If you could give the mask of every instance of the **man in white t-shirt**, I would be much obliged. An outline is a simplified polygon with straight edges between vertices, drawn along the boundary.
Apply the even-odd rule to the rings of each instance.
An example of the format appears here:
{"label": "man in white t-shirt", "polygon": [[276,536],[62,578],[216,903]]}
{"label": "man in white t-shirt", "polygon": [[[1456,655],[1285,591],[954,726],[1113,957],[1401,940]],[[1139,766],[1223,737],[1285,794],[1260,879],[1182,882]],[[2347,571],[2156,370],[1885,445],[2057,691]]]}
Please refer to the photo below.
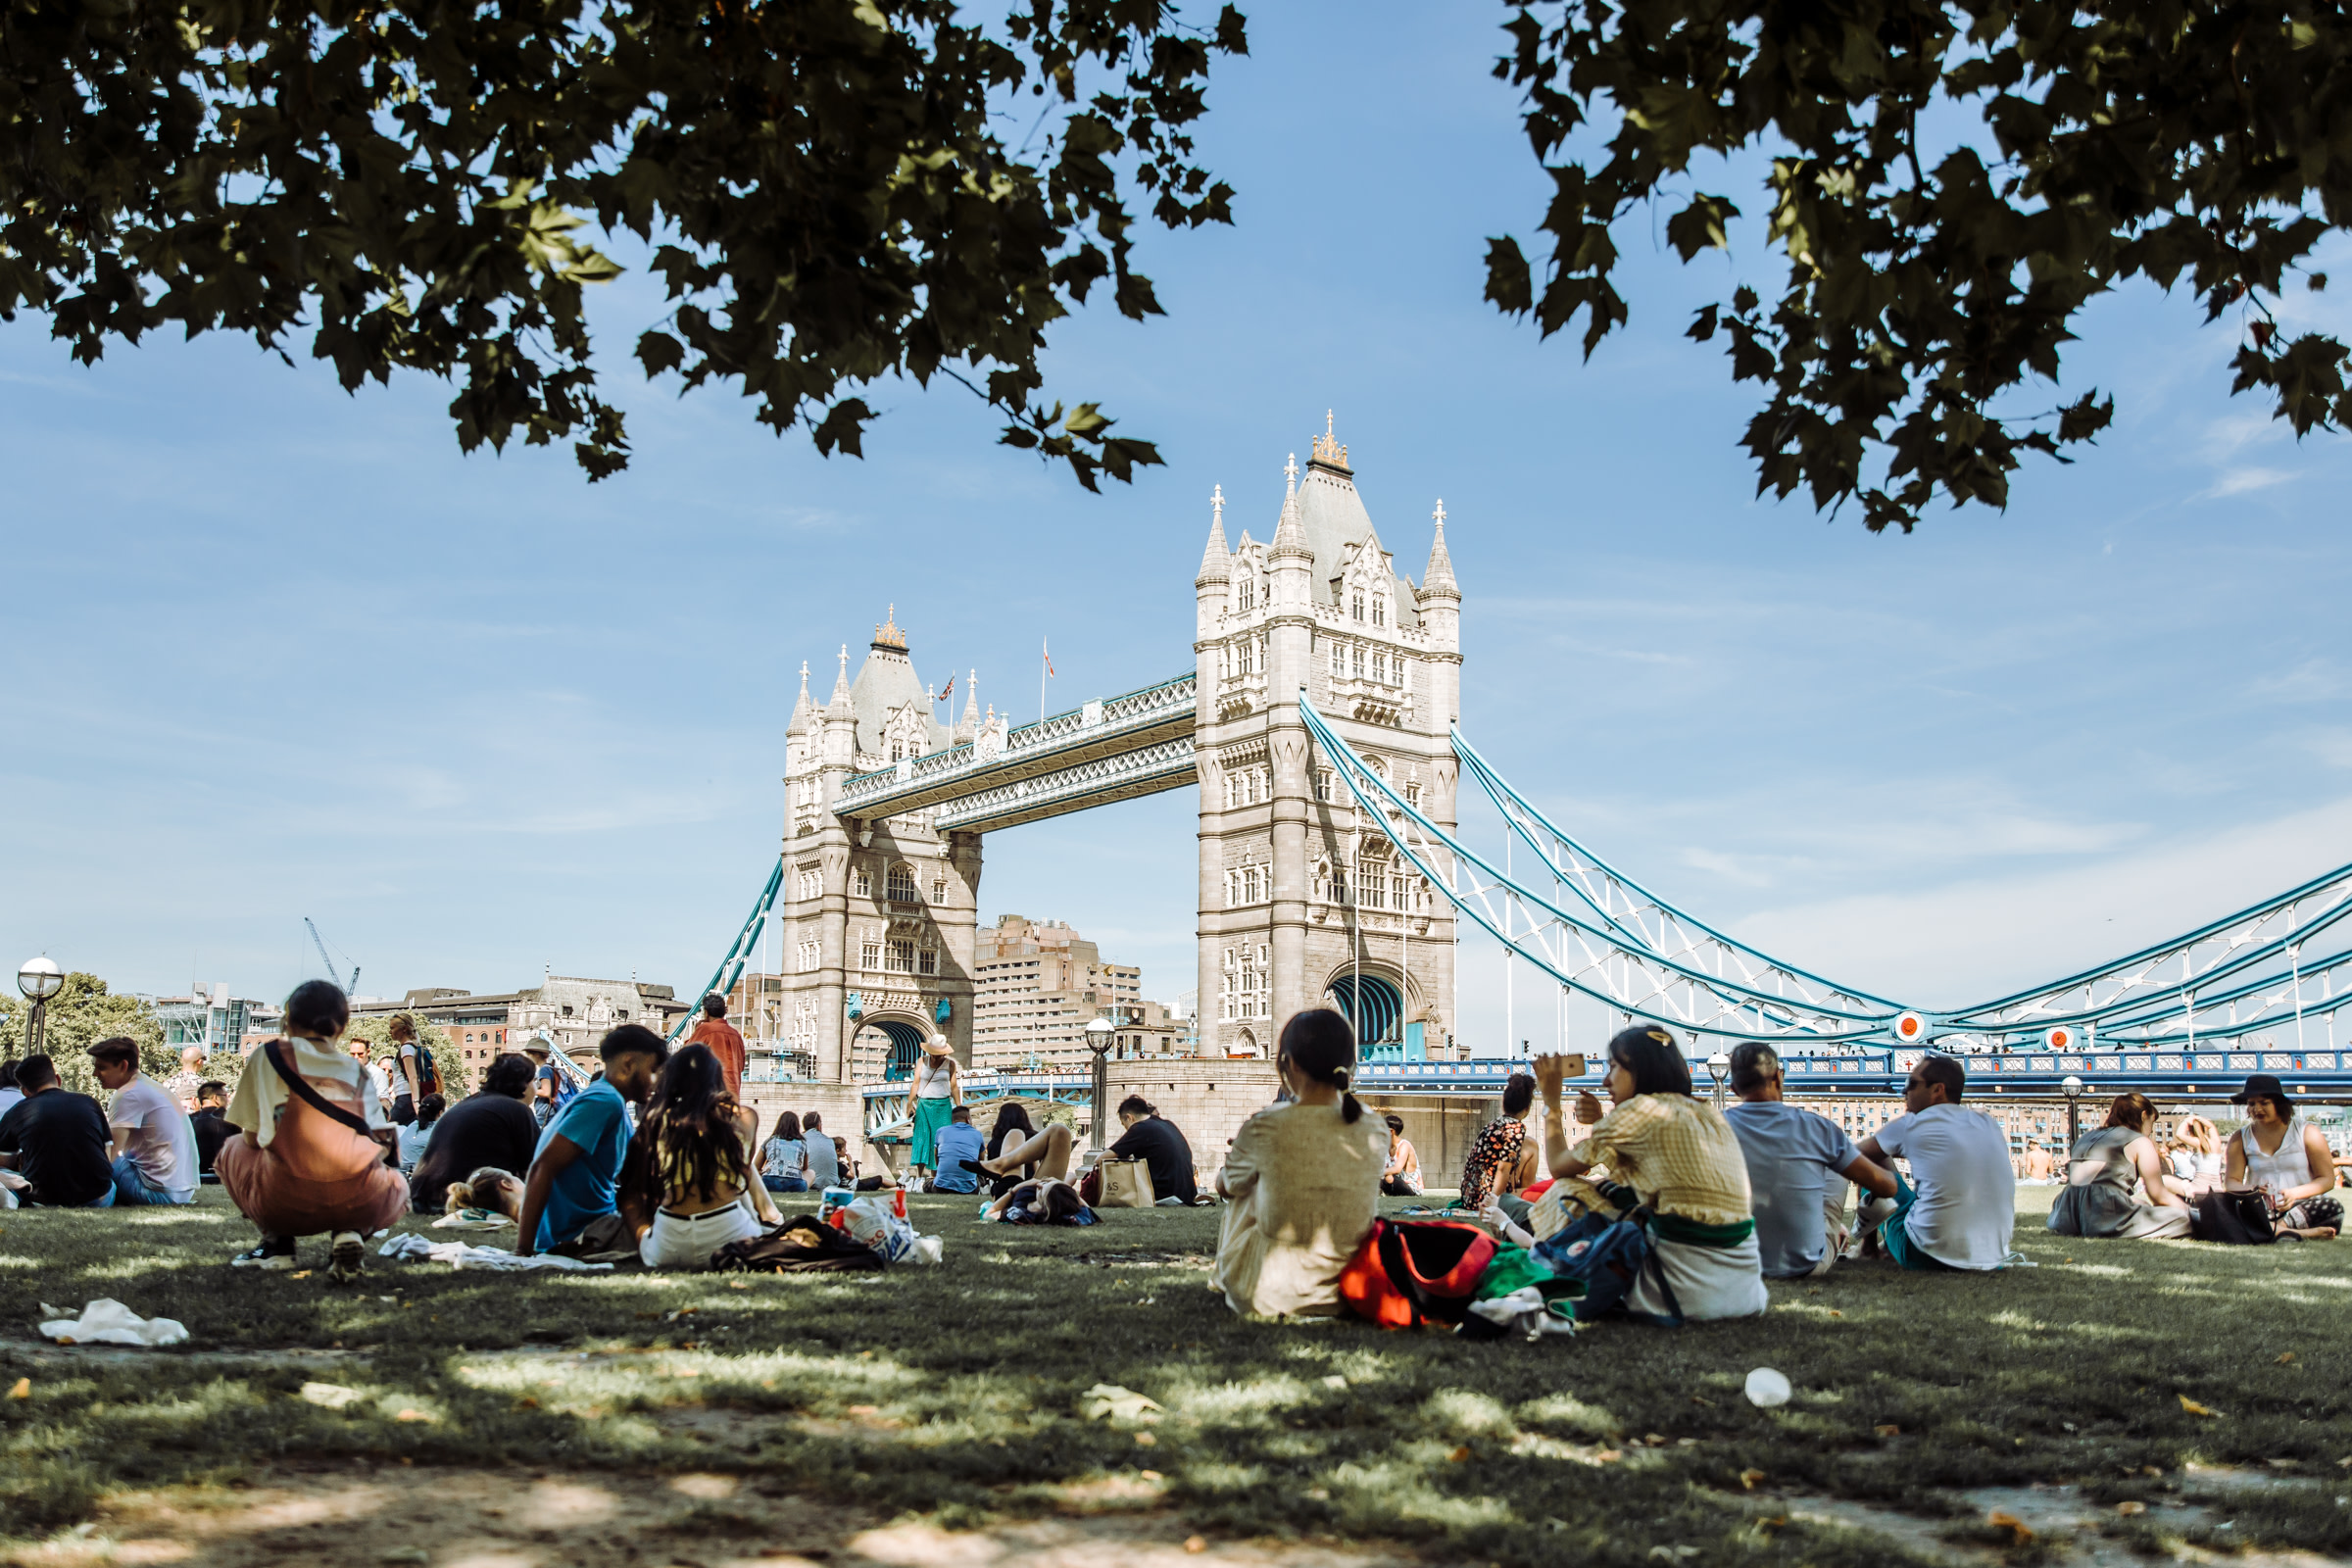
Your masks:
{"label": "man in white t-shirt", "polygon": [[117,1205],[184,1204],[192,1202],[200,1176],[191,1120],[164,1088],[139,1073],[136,1043],[125,1037],[113,1038],[89,1049],[100,1084],[116,1096],[108,1118],[114,1145],[113,1170]]}
{"label": "man in white t-shirt", "polygon": [[1740,1143],[1748,1174],[1762,1273],[1768,1278],[1793,1279],[1814,1276],[1835,1263],[1845,1239],[1844,1204],[1849,1179],[1873,1195],[1892,1199],[1899,1191],[1893,1172],[1865,1158],[1842,1130],[1821,1114],[1785,1102],[1782,1064],[1772,1046],[1747,1041],[1735,1048],[1729,1057],[1729,1080],[1740,1101],[1724,1112]]}
{"label": "man in white t-shirt", "polygon": [[2015,1217],[2015,1178],[2004,1134],[1992,1119],[1962,1106],[1966,1072],[1957,1057],[1929,1054],[1910,1073],[1904,1092],[1906,1111],[1858,1145],[1862,1155],[1885,1166],[1901,1156],[1910,1163],[1911,1181],[1900,1186],[1896,1200],[1866,1202],[1860,1212],[1864,1236],[1877,1227],[1888,1255],[1905,1269],[1985,1271],[2001,1268],[2010,1255]]}

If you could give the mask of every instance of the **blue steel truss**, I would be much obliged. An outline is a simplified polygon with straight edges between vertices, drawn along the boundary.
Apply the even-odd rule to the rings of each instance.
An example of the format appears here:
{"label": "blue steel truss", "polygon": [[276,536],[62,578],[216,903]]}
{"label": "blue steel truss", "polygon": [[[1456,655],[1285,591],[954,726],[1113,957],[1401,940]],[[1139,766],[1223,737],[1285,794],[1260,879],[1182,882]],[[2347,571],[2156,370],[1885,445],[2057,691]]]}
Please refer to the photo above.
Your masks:
{"label": "blue steel truss", "polygon": [[1501,865],[1430,820],[1359,758],[1300,692],[1299,709],[1307,727],[1358,808],[1457,909],[1561,984],[1623,1013],[1695,1034],[1725,1034],[1831,1046],[2064,1046],[2194,1052],[2201,1044],[2225,1049],[2267,1035],[2266,1045],[2333,1051],[2336,1016],[2352,1000],[2352,864],[2183,935],[2044,986],[1954,1010],[1912,1008],[1787,963],[1713,928],[1650,891],[1553,824],[1494,771],[1456,729],[1452,741],[1464,772],[1502,815],[1509,833]]}
{"label": "blue steel truss", "polygon": [[[781,890],[784,868],[779,857],[751,914],[706,988],[691,1000],[699,1004],[701,996],[713,993],[724,996],[733,988],[758,947],[764,923]],[[696,1019],[696,1008],[691,1005],[677,1019],[666,1038],[672,1047],[690,1030]]]}

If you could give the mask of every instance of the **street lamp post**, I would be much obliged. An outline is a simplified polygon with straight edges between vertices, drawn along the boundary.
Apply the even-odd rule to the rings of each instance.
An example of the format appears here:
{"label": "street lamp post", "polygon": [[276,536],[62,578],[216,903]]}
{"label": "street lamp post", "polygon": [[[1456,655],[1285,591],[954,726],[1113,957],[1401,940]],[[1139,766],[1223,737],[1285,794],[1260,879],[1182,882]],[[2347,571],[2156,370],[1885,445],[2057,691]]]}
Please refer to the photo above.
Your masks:
{"label": "street lamp post", "polygon": [[1100,1017],[1088,1024],[1085,1031],[1092,1055],[1092,1111],[1089,1148],[1099,1155],[1105,1148],[1104,1133],[1107,1093],[1106,1059],[1114,1027],[1108,1019]]}
{"label": "street lamp post", "polygon": [[1719,1110],[1724,1102],[1724,1082],[1730,1066],[1729,1054],[1719,1051],[1706,1057],[1706,1065],[1713,1083],[1713,1102]]}
{"label": "street lamp post", "polygon": [[2079,1076],[2070,1075],[2062,1080],[2061,1088],[2068,1100],[2068,1159],[2079,1137],[2079,1100],[2086,1085]]}
{"label": "street lamp post", "polygon": [[18,983],[21,993],[33,1004],[28,1021],[26,1054],[42,1054],[45,1042],[45,1014],[48,1002],[62,987],[64,975],[59,966],[44,955],[26,960],[20,968]]}

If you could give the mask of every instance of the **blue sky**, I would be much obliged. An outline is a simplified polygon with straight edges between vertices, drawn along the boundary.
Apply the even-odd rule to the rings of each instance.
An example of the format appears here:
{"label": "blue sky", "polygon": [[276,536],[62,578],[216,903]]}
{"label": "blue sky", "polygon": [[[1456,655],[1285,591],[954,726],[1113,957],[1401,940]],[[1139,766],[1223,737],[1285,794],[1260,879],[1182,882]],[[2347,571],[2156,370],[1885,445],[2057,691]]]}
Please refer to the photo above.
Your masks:
{"label": "blue sky", "polygon": [[[961,391],[883,384],[864,461],[819,460],[799,435],[775,440],[724,390],[685,398],[630,379],[625,346],[661,307],[636,273],[594,301],[638,457],[625,476],[590,488],[564,454],[459,455],[434,382],[346,394],[317,366],[291,370],[237,342],[152,342],[82,369],[29,318],[0,329],[0,533],[9,572],[0,799],[11,840],[0,956],[41,952],[142,992],[214,979],[267,997],[313,971],[302,915],[364,965],[363,992],[437,984],[502,990],[555,970],[699,984],[752,902],[780,830],[782,732],[806,659],[822,697],[842,642],[856,655],[892,603],[928,682],[978,667],[981,696],[1035,716],[1040,638],[1053,639],[1055,710],[1188,668],[1193,590],[1212,484],[1233,500],[1227,525],[1269,533],[1284,465],[1333,410],[1383,538],[1417,577],[1441,495],[1464,598],[1464,729],[1558,820],[1684,905],[1809,967],[1929,1006],[1971,1001],[2154,939],[2352,858],[2352,664],[2342,651],[2352,443],[2291,440],[2260,405],[2226,392],[2237,326],[2140,288],[2090,311],[2062,386],[2116,391],[2117,427],[2074,466],[2030,466],[2007,513],[1936,514],[1909,539],[1760,501],[1736,440],[1750,407],[1714,353],[1680,336],[1694,305],[1779,270],[1752,231],[1687,270],[1631,223],[1623,237],[1634,324],[1588,362],[1481,304],[1484,237],[1530,230],[1545,196],[1492,63],[1494,6],[1290,7],[1252,17],[1253,57],[1219,70],[1203,148],[1238,190],[1235,229],[1146,238],[1143,258],[1170,317],[1139,327],[1099,310],[1064,323],[1049,365],[1058,395],[1100,399],[1168,464],[1099,498],[994,441],[995,422]],[[982,912],[1068,918],[1168,998],[1191,983],[1193,800],[1189,791],[991,836]],[[1504,1041],[1498,958],[1470,944],[1459,998],[1465,1032],[1485,1049]],[[2352,330],[2341,296],[2295,297],[2295,318]]]}

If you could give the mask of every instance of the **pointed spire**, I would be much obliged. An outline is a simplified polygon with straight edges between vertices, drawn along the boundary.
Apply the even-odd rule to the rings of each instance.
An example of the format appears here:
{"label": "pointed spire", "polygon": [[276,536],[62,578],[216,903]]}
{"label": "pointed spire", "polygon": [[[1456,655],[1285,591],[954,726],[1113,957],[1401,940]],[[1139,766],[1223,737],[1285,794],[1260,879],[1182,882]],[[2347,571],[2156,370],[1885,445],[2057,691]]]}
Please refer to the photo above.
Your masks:
{"label": "pointed spire", "polygon": [[1286,498],[1278,526],[1266,559],[1271,563],[1289,557],[1302,558],[1311,562],[1313,553],[1307,542],[1300,517],[1297,489],[1298,466],[1294,453],[1286,465]]}
{"label": "pointed spire", "polygon": [[799,696],[787,729],[787,735],[804,733],[807,729],[813,711],[808,690],[809,665],[805,661],[801,667],[801,682]]}
{"label": "pointed spire", "polygon": [[976,668],[967,670],[967,699],[961,718],[955,727],[953,739],[958,743],[970,740],[977,731],[979,720],[976,693],[977,682]]}
{"label": "pointed spire", "polygon": [[1332,411],[1327,410],[1326,430],[1311,443],[1310,460],[1313,465],[1337,470],[1342,473],[1348,473],[1348,449],[1336,440]]}
{"label": "pointed spire", "polygon": [[1196,588],[1230,582],[1230,554],[1222,526],[1223,498],[1220,484],[1212,493],[1212,524],[1196,583]]}
{"label": "pointed spire", "polygon": [[840,650],[836,686],[832,694],[830,707],[844,712],[848,711],[851,700],[850,688],[847,673],[847,648],[845,643]]}
{"label": "pointed spire", "polygon": [[1436,527],[1435,537],[1420,592],[1423,599],[1443,594],[1458,601],[1461,597],[1452,570],[1445,537],[1446,513],[1441,499],[1437,504],[1433,515]]}

